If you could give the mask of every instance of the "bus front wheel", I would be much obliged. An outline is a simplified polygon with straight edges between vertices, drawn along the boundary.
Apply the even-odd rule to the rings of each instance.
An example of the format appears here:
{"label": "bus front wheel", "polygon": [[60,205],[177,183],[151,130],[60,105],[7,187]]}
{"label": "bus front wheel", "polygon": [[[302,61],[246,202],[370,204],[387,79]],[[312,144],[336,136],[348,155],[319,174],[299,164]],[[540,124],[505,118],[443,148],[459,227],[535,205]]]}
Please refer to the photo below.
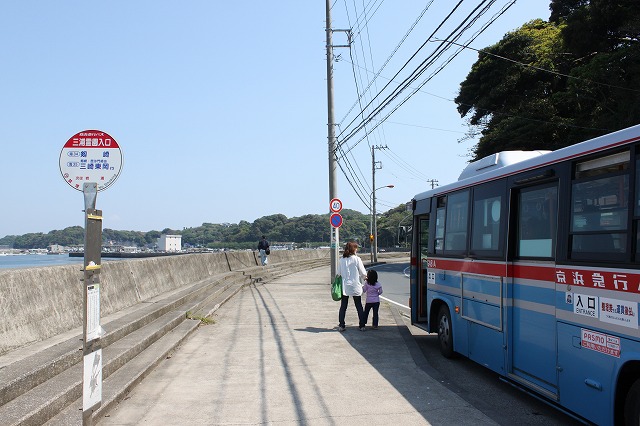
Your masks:
{"label": "bus front wheel", "polygon": [[625,421],[624,424],[627,425],[632,425],[637,426],[640,422],[640,380],[637,380],[632,386],[629,391],[626,398],[624,410]]}
{"label": "bus front wheel", "polygon": [[442,355],[447,358],[452,358],[454,354],[453,347],[453,339],[451,318],[448,306],[444,305],[440,307],[437,320],[438,328],[438,338],[440,345],[440,350]]}

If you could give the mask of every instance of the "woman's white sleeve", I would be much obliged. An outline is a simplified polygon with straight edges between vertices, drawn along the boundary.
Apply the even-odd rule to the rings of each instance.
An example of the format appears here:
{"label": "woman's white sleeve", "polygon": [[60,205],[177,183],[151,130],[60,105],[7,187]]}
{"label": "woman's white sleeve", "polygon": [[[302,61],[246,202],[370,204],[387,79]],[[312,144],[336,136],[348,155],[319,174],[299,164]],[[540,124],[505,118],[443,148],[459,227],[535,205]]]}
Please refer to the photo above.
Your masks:
{"label": "woman's white sleeve", "polygon": [[362,277],[365,278],[366,278],[367,274],[367,272],[365,268],[362,260],[358,256],[358,265],[359,271]]}

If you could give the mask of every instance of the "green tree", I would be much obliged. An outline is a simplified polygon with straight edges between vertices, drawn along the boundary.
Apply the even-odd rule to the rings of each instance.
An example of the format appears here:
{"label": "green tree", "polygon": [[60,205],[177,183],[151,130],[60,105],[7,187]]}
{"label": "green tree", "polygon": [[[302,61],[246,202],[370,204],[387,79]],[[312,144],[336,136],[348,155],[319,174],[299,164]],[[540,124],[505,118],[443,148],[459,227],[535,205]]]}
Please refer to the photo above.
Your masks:
{"label": "green tree", "polygon": [[562,35],[566,54],[573,62],[566,90],[556,95],[555,100],[565,115],[570,118],[575,128],[567,137],[567,144],[572,144],[591,137],[637,124],[640,120],[640,4],[637,0],[595,0],[587,1],[565,0],[554,0],[551,4],[551,21],[562,25]]}
{"label": "green tree", "polygon": [[[271,242],[291,242],[313,247],[328,245],[330,241],[330,229],[329,214],[316,215],[310,214],[299,217],[289,218],[281,214],[261,217],[252,223],[243,220],[236,224],[222,224],[204,223],[198,227],[185,228],[181,231],[166,228],[161,231],[152,230],[147,232],[114,230],[107,228],[103,229],[102,234],[104,243],[111,242],[117,245],[137,245],[141,247],[150,244],[154,244],[162,234],[173,234],[182,235],[183,245],[204,246],[211,248],[244,249],[254,249],[261,235],[266,235]],[[71,245],[81,245],[84,241],[84,227],[76,226],[52,231],[47,234],[39,233],[26,234],[19,236],[6,236],[0,242],[20,249],[45,248],[50,244]],[[364,239],[368,243],[370,216],[355,210],[345,209],[341,212],[344,220],[340,232],[340,241],[355,240],[362,244]],[[401,206],[379,215],[378,224],[379,234],[386,245],[395,245],[398,222],[403,215],[405,206]]]}
{"label": "green tree", "polygon": [[84,228],[80,226],[75,226],[73,227],[69,227],[62,230],[56,230],[50,231],[47,235],[48,245],[55,244],[64,246],[79,245],[84,243]]}
{"label": "green tree", "polygon": [[535,20],[508,34],[498,43],[483,50],[461,87],[455,100],[460,114],[468,119],[470,129],[468,137],[481,136],[473,151],[474,160],[504,150],[555,149],[639,123],[640,121],[640,7],[638,0],[555,0],[551,2],[551,17],[549,22]]}
{"label": "green tree", "polygon": [[527,23],[518,30],[508,33],[500,42],[483,50],[461,87],[455,101],[462,117],[467,116],[470,127],[470,137],[481,135],[480,141],[474,149],[474,160],[502,150],[553,149],[562,146],[563,135],[557,131],[562,120],[550,96],[565,85],[564,79],[556,74],[540,71],[543,69],[560,72],[564,71],[562,56],[562,40],[560,36],[561,27],[539,19]]}
{"label": "green tree", "polygon": [[11,247],[13,247],[15,240],[18,237],[15,235],[7,235],[7,236],[0,238],[0,245],[5,245]]}
{"label": "green tree", "polygon": [[150,231],[146,233],[145,232],[144,238],[146,243],[149,244],[155,244],[159,238],[160,238],[161,234],[159,231]]}

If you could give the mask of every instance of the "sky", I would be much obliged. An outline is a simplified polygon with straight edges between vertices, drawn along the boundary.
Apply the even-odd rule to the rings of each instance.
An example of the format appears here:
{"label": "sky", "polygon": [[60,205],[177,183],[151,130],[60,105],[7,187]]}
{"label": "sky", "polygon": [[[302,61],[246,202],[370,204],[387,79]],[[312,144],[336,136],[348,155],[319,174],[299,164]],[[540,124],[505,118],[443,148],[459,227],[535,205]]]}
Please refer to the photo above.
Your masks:
{"label": "sky", "polygon": [[[144,231],[196,227],[206,223],[239,223],[278,213],[290,217],[330,213],[327,125],[326,2],[318,0],[240,1],[191,0],[182,2],[152,0],[95,2],[62,0],[54,2],[26,0],[1,3],[0,17],[0,237],[84,226],[84,195],[65,183],[59,163],[64,144],[74,135],[85,130],[101,130],[116,139],[124,160],[117,181],[97,195],[96,208],[102,210],[104,229]],[[445,21],[455,2],[447,0],[332,0],[331,17],[334,30],[352,29],[351,48],[335,46],[333,67],[334,111],[341,169],[337,170],[337,195],[343,207],[369,214],[372,188],[372,147],[375,155],[376,208],[379,213],[408,202],[436,182],[441,185],[457,180],[476,141],[461,141],[468,128],[453,102],[478,53],[467,48],[451,59],[455,45],[429,64],[425,72],[368,124],[367,129],[377,126],[366,138],[363,131],[348,139],[350,129],[377,106],[434,52],[440,39],[445,39],[480,2],[467,0]],[[511,0],[499,0],[457,40],[475,49],[487,48],[529,20],[549,17],[548,0],[519,0],[474,39],[474,34]],[[346,31],[333,31],[333,45],[349,45]]]}

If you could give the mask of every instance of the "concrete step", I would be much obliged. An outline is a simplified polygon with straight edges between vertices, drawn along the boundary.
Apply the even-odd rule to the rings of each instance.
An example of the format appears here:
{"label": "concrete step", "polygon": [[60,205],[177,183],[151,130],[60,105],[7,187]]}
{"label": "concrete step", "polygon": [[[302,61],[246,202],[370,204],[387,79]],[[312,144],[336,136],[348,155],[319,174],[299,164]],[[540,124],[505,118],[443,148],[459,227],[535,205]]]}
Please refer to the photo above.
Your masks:
{"label": "concrete step", "polygon": [[[97,418],[105,413],[126,396],[128,392],[148,374],[159,362],[168,357],[173,350],[199,326],[199,321],[185,321],[169,333],[165,335],[144,351],[108,377],[103,379],[102,392],[102,405],[93,413],[93,417]],[[82,425],[82,398],[81,396],[61,410],[44,424],[48,426],[65,426]]]}
{"label": "concrete step", "polygon": [[243,269],[244,273],[259,281],[266,282],[289,274],[319,267],[326,266],[330,259],[309,259],[311,260],[286,262],[273,265],[264,266],[260,266]]}
{"label": "concrete step", "polygon": [[[13,399],[55,376],[75,364],[81,361],[82,338],[81,334],[73,337],[68,340],[32,354],[18,362],[10,364],[2,369],[2,380],[0,384],[0,407]],[[212,288],[245,279],[243,275],[236,272],[205,279],[170,295],[163,295],[139,304],[127,314],[110,321],[104,321],[102,325],[107,332],[102,339],[102,346],[105,347],[122,338],[133,331],[142,327],[190,300],[201,298],[203,294],[211,293]]]}
{"label": "concrete step", "polygon": [[[94,415],[101,415],[119,400],[193,331],[201,321],[188,320],[187,311],[194,318],[207,318],[245,286],[258,282],[263,282],[303,270],[326,265],[327,259],[315,259],[302,262],[288,262],[271,265],[267,268],[255,267],[207,278],[185,288],[160,295],[124,312],[116,318],[102,323],[107,332],[101,341],[103,349],[103,392],[102,405]],[[61,424],[82,424],[82,341],[79,335],[25,357],[21,360],[8,365],[0,370],[0,425]]]}
{"label": "concrete step", "polygon": [[[212,315],[225,303],[229,301],[240,289],[231,286],[223,292],[215,297],[210,297],[203,301],[197,308],[193,310],[192,318],[206,318]],[[247,278],[247,283],[241,287],[243,288],[250,284],[254,284],[256,282]]]}
{"label": "concrete step", "polygon": [[[71,367],[0,407],[0,423],[4,425],[15,425],[42,424],[72,402],[82,398],[82,362],[79,361]],[[103,381],[106,379],[165,336],[185,322],[193,324],[186,328],[189,332],[198,325],[199,321],[187,320],[185,313],[194,307],[194,302],[187,302],[173,311],[168,312],[150,323],[130,333],[108,346],[103,348]],[[243,284],[237,283],[238,288]]]}
{"label": "concrete step", "polygon": [[[103,365],[103,386],[102,405],[93,414],[94,418],[98,418],[106,413],[116,404],[163,359],[189,335],[196,328],[181,324],[138,355],[113,373],[108,372],[107,368]],[[245,281],[239,280],[235,284],[224,287],[220,287],[218,292],[193,305],[185,305],[193,318],[205,318],[210,316],[221,306],[228,301],[241,289],[256,282],[245,275]],[[75,401],[46,423],[47,426],[78,425],[82,424],[82,395]],[[199,321],[189,321],[197,327]],[[132,340],[136,342],[136,337],[132,335]],[[106,361],[108,355],[105,352],[104,357]],[[128,345],[124,342],[123,347]]]}

